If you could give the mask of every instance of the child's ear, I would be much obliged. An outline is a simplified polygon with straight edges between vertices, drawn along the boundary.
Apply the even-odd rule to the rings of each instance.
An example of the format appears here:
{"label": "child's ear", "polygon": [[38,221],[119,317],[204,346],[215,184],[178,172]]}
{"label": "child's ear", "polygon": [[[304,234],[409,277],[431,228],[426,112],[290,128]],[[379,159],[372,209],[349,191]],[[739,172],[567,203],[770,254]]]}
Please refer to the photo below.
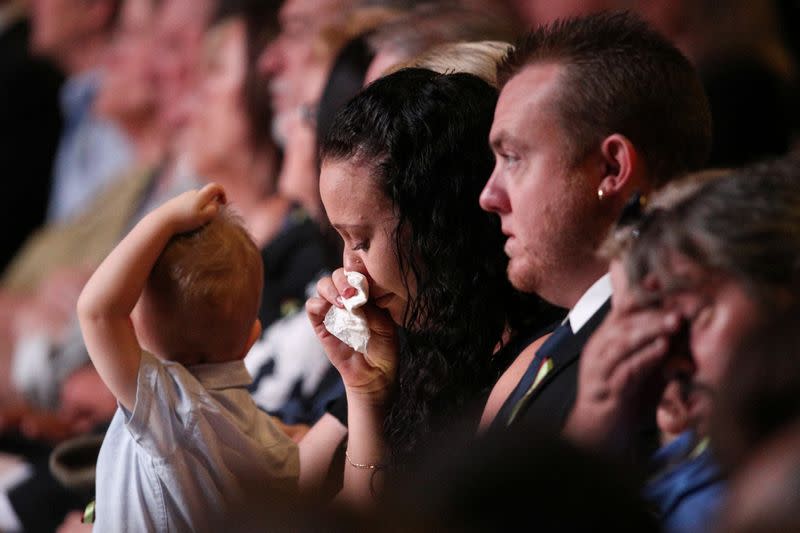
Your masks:
{"label": "child's ear", "polygon": [[255,322],[253,322],[253,327],[250,328],[250,334],[247,338],[247,342],[244,346],[244,350],[239,355],[240,358],[244,358],[259,338],[261,338],[261,321],[257,317]]}
{"label": "child's ear", "polygon": [[251,328],[249,336],[244,351],[243,356],[248,353],[250,349],[261,336],[262,332],[262,326],[260,320],[256,319],[253,324]]}

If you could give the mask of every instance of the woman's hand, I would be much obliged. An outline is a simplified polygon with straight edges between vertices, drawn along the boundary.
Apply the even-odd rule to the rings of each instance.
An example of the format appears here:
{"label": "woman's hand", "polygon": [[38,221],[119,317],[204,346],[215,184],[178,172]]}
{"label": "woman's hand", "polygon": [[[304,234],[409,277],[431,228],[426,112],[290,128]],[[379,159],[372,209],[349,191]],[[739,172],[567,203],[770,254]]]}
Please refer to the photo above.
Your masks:
{"label": "woman's hand", "polygon": [[349,396],[359,395],[370,401],[382,403],[395,375],[398,349],[396,331],[396,326],[386,312],[369,302],[362,307],[370,330],[370,337],[366,355],[357,352],[328,332],[323,322],[326,314],[333,305],[343,309],[342,300],[355,295],[355,289],[348,284],[344,270],[340,268],[335,271],[331,277],[324,278],[317,283],[318,296],[310,298],[306,304],[306,310],[313,327],[331,362],[339,370]]}

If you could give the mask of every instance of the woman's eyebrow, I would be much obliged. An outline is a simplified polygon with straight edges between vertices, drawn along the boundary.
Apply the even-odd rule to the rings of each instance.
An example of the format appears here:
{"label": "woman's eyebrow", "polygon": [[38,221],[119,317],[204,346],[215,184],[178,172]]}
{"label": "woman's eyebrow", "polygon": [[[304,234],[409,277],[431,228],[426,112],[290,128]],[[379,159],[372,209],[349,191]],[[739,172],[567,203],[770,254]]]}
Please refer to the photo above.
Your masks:
{"label": "woman's eyebrow", "polygon": [[348,231],[356,230],[364,228],[368,226],[361,224],[332,224],[333,229]]}

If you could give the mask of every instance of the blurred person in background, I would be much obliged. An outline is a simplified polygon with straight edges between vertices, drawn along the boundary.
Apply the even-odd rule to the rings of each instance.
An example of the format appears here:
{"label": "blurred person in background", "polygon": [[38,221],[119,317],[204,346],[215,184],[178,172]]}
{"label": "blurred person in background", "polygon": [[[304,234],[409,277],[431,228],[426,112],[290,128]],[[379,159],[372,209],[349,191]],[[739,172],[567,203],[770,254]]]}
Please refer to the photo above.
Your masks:
{"label": "blurred person in background", "polygon": [[444,74],[449,71],[466,72],[479,77],[494,87],[498,87],[496,66],[514,46],[506,42],[496,41],[477,41],[471,42],[447,43],[436,46],[408,61],[394,65],[386,74],[405,68],[423,68]]}
{"label": "blurred person in background", "polygon": [[119,9],[120,0],[81,0],[78,5],[68,0],[31,0],[31,46],[34,53],[51,59],[64,71],[68,78],[62,90],[61,101],[64,120],[64,127],[56,158],[47,217],[49,222],[65,220],[79,212],[94,195],[129,163],[131,157],[129,144],[117,127],[95,115],[92,108],[102,81],[102,63],[109,47],[112,31]]}
{"label": "blurred person in background", "polygon": [[[286,196],[299,200],[318,220],[321,214],[318,186],[319,164],[317,157],[317,140],[324,135],[336,112],[363,85],[368,84],[394,64],[408,60],[437,44],[448,42],[490,39],[512,39],[513,28],[507,20],[495,13],[466,8],[452,2],[424,4],[405,12],[384,6],[356,7],[322,27],[319,31],[306,58],[306,91],[296,112],[285,114],[280,123],[284,136],[284,164],[279,182],[280,189]],[[268,67],[277,65],[272,60],[279,56],[280,48],[268,47],[261,59],[266,73],[273,72]],[[276,71],[281,85],[300,75],[288,68],[287,73]],[[281,106],[281,102],[273,98],[274,105]],[[322,78],[322,87],[315,83]]]}
{"label": "blurred person in background", "polygon": [[[200,64],[206,26],[216,4],[214,0],[166,0],[156,23],[158,54],[152,58],[163,124],[169,133],[171,158],[176,159],[181,146],[182,138],[181,133],[186,125],[192,105],[192,96],[197,89]],[[173,161],[172,165],[177,165],[177,161]]]}
{"label": "blurred person in background", "polygon": [[[540,25],[551,23],[558,19],[585,15],[611,9],[620,8],[620,0],[506,0],[512,10],[521,20],[522,24],[526,30],[530,30]],[[621,0],[628,3],[632,0]]]}
{"label": "blurred person in background", "polygon": [[268,78],[268,88],[274,115],[274,134],[279,144],[283,145],[286,137],[282,124],[289,119],[290,113],[297,113],[304,104],[316,101],[323,86],[332,57],[328,57],[328,65],[319,65],[320,61],[315,55],[314,45],[316,38],[326,26],[341,25],[356,0],[285,0],[280,8],[279,15],[280,31],[276,39],[271,42],[262,53],[259,62],[260,70]]}
{"label": "blurred person in background", "polygon": [[315,36],[309,68],[320,73],[325,72],[323,86],[313,90],[306,102],[299,108],[299,112],[287,114],[283,126],[286,137],[284,145],[284,158],[279,183],[280,191],[286,196],[298,201],[324,226],[325,222],[321,207],[318,183],[319,170],[318,151],[318,140],[323,138],[336,112],[360,90],[364,83],[364,75],[374,55],[366,42],[366,37],[378,26],[398,16],[397,11],[380,7],[361,7],[351,10],[341,23],[327,25]]}
{"label": "blurred person in background", "polygon": [[678,46],[697,66],[710,102],[713,121],[713,141],[709,164],[713,167],[730,167],[754,162],[761,159],[785,154],[791,146],[798,124],[798,113],[796,101],[797,65],[783,37],[774,0],[731,0],[724,2],[709,0],[639,0],[634,8]]}
{"label": "blurred person in background", "polygon": [[512,5],[529,26],[541,24],[569,16],[589,14],[604,10],[630,10],[639,14],[676,45],[694,64],[699,72],[710,103],[713,121],[712,148],[708,163],[709,167],[731,167],[754,162],[762,158],[783,155],[792,145],[798,129],[798,107],[794,98],[798,74],[796,62],[784,38],[775,0],[731,0],[724,2],[712,0],[593,0],[589,1],[511,0]]}
{"label": "blurred person in background", "polygon": [[274,116],[272,127],[273,137],[283,150],[283,162],[278,181],[278,189],[285,197],[298,202],[316,219],[321,220],[321,207],[318,190],[317,140],[313,130],[313,115],[340,44],[329,46],[322,38],[324,31],[342,28],[356,0],[284,0],[278,15],[280,30],[277,37],[263,51],[259,59],[259,70],[267,78],[267,88]]}
{"label": "blurred person in background", "polygon": [[364,84],[369,84],[387,71],[393,65],[412,59],[434,46],[449,42],[466,42],[488,40],[513,41],[515,34],[515,29],[508,20],[498,16],[488,16],[485,12],[469,9],[455,5],[440,5],[433,3],[423,4],[404,15],[377,28],[367,39],[375,56],[368,69]]}
{"label": "blurred person in background", "polygon": [[[54,363],[52,347],[63,341],[73,318],[77,294],[95,265],[106,255],[130,222],[139,198],[143,196],[163,155],[164,140],[158,119],[158,108],[150,63],[155,50],[150,24],[158,2],[147,0],[128,0],[121,6],[120,21],[105,61],[106,80],[97,97],[96,112],[118,125],[131,139],[135,157],[133,163],[97,194],[97,198],[71,220],[48,225],[32,236],[7,270],[2,281],[3,311],[9,315],[8,324],[13,328],[7,339],[11,346],[5,353],[12,353],[17,365],[11,369],[28,377],[13,376],[15,385],[25,391],[28,399],[44,407],[53,407],[58,389],[44,377],[52,374],[57,383],[73,366]],[[33,391],[21,384],[31,380],[39,384]],[[85,362],[82,357],[73,365]]]}
{"label": "blurred person in background", "polygon": [[44,222],[52,177],[54,156],[61,128],[61,117],[57,95],[64,77],[48,61],[33,56],[29,48],[30,26],[26,0],[0,0],[0,167],[6,177],[5,181],[8,196],[15,199],[15,209],[4,210],[0,222],[5,229],[0,240],[0,270],[3,270],[29,234]]}
{"label": "blurred person in background", "polygon": [[[612,235],[610,243],[620,254],[612,265],[613,310],[588,343],[582,356],[577,400],[564,433],[591,448],[624,455],[631,446],[638,416],[657,414],[660,428],[678,436],[661,442],[665,443],[650,460],[650,478],[644,489],[645,496],[658,507],[664,529],[671,532],[708,531],[716,521],[724,492],[724,473],[711,450],[718,445],[710,438],[719,437],[723,450],[729,437],[709,430],[717,411],[716,397],[730,382],[725,373],[736,375],[739,382],[756,380],[745,365],[733,365],[735,355],[754,337],[769,345],[770,323],[797,304],[798,244],[800,235],[800,167],[796,161],[785,159],[706,178],[692,176],[662,194],[640,220]],[[746,352],[751,365],[766,365],[773,372],[786,365],[773,365],[751,351]],[[619,335],[619,330],[640,330],[632,341]],[[797,361],[779,352],[789,367]],[[769,408],[767,402],[756,402],[750,407]],[[768,421],[776,413],[767,411],[761,415]],[[676,385],[676,394],[668,395],[672,384]]]}
{"label": "blurred person in background", "polygon": [[185,140],[188,158],[197,175],[225,186],[227,200],[242,217],[244,224],[261,250],[264,264],[264,284],[259,315],[264,331],[262,338],[246,357],[245,362],[254,379],[250,387],[258,406],[289,424],[311,424],[322,415],[327,398],[340,392],[339,380],[318,343],[302,309],[308,286],[334,266],[328,246],[317,225],[301,205],[286,198],[276,189],[281,155],[271,136],[271,109],[264,76],[256,70],[259,54],[276,32],[277,3],[260,0],[221,0],[207,36],[200,83],[189,118]]}
{"label": "blurred person in background", "polygon": [[[85,215],[95,223],[95,230],[104,228],[103,216],[111,217],[124,230],[154,206],[191,186],[193,182],[188,172],[181,175],[181,165],[172,164],[178,152],[174,141],[180,132],[178,128],[185,120],[170,121],[176,114],[165,111],[164,106],[189,95],[196,88],[203,34],[212,7],[211,2],[201,5],[194,0],[167,0],[163,2],[144,0],[128,0],[125,13],[130,34],[124,39],[121,32],[119,44],[129,52],[116,57],[128,66],[129,83],[124,83],[127,102],[107,102],[102,106],[109,112],[116,108],[141,135],[143,160],[154,164],[137,179],[122,179],[109,191],[107,200],[116,202],[117,208],[101,204]],[[49,474],[47,459],[51,449],[49,444],[107,421],[116,407],[92,366],[82,366],[88,360],[78,328],[69,326],[63,337],[54,339],[54,344],[44,346],[45,372],[27,374],[30,384],[45,395],[45,407],[56,411],[49,413],[25,406],[3,414],[4,435],[13,439],[11,450],[25,455],[32,466],[27,475],[10,485],[5,496],[13,503],[12,508],[24,524],[58,524],[68,501],[63,489]],[[41,501],[43,494],[54,503],[46,514],[34,503]],[[136,35],[140,45],[129,49],[124,41]],[[133,60],[144,59],[138,52],[149,53],[145,66]],[[137,112],[127,105],[138,101],[143,107]],[[158,125],[151,129],[142,118],[148,117]],[[139,83],[156,84],[144,91]],[[20,436],[34,437],[34,441],[19,441]],[[27,400],[43,405],[35,395]],[[126,187],[127,202],[119,191]],[[149,93],[157,99],[155,103],[145,96]],[[156,35],[151,36],[148,31],[154,26]],[[117,233],[111,239],[112,243],[122,235]]]}

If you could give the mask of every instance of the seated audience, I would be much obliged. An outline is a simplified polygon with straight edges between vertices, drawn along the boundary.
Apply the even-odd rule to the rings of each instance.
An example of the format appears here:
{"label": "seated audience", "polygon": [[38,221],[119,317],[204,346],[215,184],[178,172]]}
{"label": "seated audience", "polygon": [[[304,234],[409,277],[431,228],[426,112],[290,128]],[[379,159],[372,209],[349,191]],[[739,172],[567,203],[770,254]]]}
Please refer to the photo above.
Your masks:
{"label": "seated audience", "polygon": [[317,225],[302,207],[276,191],[281,156],[271,137],[271,112],[264,79],[257,71],[257,59],[268,40],[274,36],[277,7],[261,0],[221,0],[207,36],[205,62],[186,133],[186,148],[190,162],[198,175],[224,185],[228,199],[242,215],[244,224],[261,250],[264,263],[264,286],[259,314],[265,333],[245,361],[255,380],[251,387],[256,404],[290,424],[312,424],[323,414],[326,402],[341,392],[336,373],[326,358],[302,309],[308,287],[333,266],[328,245]]}
{"label": "seated audience", "polygon": [[26,0],[1,0],[0,5],[0,140],[0,168],[3,172],[7,196],[15,199],[15,209],[5,209],[0,216],[0,224],[4,229],[0,242],[0,271],[2,271],[31,232],[44,223],[52,176],[52,168],[62,122],[59,108],[58,95],[64,77],[48,62],[33,56],[29,47],[30,29]]}
{"label": "seated audience", "polygon": [[9,351],[13,360],[13,383],[29,403],[46,408],[57,407],[59,386],[68,375],[87,361],[85,353],[63,357],[52,356],[64,343],[69,344],[76,328],[74,307],[81,288],[93,269],[119,240],[143,206],[155,201],[159,193],[171,195],[175,189],[156,191],[158,168],[163,158],[165,141],[158,115],[159,107],[154,88],[151,64],[156,48],[150,26],[157,8],[151,0],[126,0],[121,6],[120,18],[107,59],[105,83],[97,98],[96,109],[124,128],[134,143],[137,162],[98,195],[83,214],[63,223],[47,225],[31,238],[6,272],[3,279],[4,310],[13,316]]}
{"label": "seated audience", "polygon": [[[515,355],[512,339],[539,330],[547,318],[536,298],[522,301],[505,278],[506,262],[496,219],[478,209],[477,198],[493,163],[486,141],[497,92],[487,83],[469,74],[443,75],[420,69],[406,69],[376,81],[354,98],[338,115],[321,147],[322,171],[320,189],[328,217],[344,241],[343,268],[318,283],[318,296],[310,299],[305,307],[328,356],[341,374],[347,393],[346,426],[349,433],[342,496],[358,501],[370,499],[376,472],[388,465],[401,467],[453,418],[459,418],[482,403],[491,384]],[[355,289],[347,285],[345,270],[366,275],[371,298],[365,307],[371,337],[365,354],[357,352],[327,332],[322,320],[332,306],[340,307]],[[303,484],[322,452],[311,449],[317,435],[314,428],[300,443]],[[471,419],[475,429],[480,416]]]}
{"label": "seated audience", "polygon": [[56,157],[47,218],[49,222],[62,221],[81,212],[100,189],[118,175],[129,164],[131,156],[127,140],[114,125],[94,115],[93,106],[102,83],[102,62],[108,48],[121,3],[121,0],[96,0],[77,10],[71,3],[46,1],[31,2],[31,47],[34,52],[55,62],[68,77],[61,91],[61,101],[64,120],[64,127]]}
{"label": "seated audience", "polygon": [[365,83],[370,83],[382,75],[394,65],[414,58],[436,45],[452,42],[490,40],[513,41],[514,29],[508,21],[502,18],[490,16],[485,12],[457,6],[429,3],[418,6],[402,16],[388,22],[375,30],[368,38],[368,42],[375,56],[366,74]]}
{"label": "seated audience", "polygon": [[[40,350],[40,371],[27,372],[29,382],[55,402],[56,412],[43,413],[37,408],[35,397],[26,398],[25,418],[5,419],[3,426],[4,450],[23,456],[27,464],[25,475],[5,480],[4,491],[0,496],[0,510],[13,514],[11,531],[18,529],[37,531],[53,529],[61,521],[65,512],[75,506],[73,494],[69,494],[50,474],[47,461],[54,442],[98,427],[102,433],[116,408],[116,403],[91,366],[86,366],[88,357],[72,304],[73,319],[64,339],[54,345],[31,346]],[[212,3],[193,0],[166,0],[158,5],[146,0],[130,0],[121,13],[123,25],[151,15],[156,22],[138,25],[142,32],[155,26],[154,50],[136,78],[156,99],[156,108],[147,120],[156,122],[155,130],[164,132],[159,137],[165,144],[166,155],[149,175],[136,180],[120,179],[108,192],[109,196],[96,210],[97,220],[88,225],[100,234],[90,233],[75,241],[80,246],[93,246],[96,238],[118,228],[110,240],[109,250],[127,228],[152,208],[185,189],[194,179],[177,164],[173,164],[180,140],[179,129],[185,122],[182,108],[164,111],[169,102],[187,100],[196,86],[196,66],[201,48],[201,40]],[[149,34],[132,31],[147,44]],[[117,57],[132,59],[138,55],[125,53]],[[127,89],[137,93],[137,86],[124,84]],[[44,500],[50,503],[44,508],[36,503]],[[129,192],[113,194],[116,187]],[[83,499],[76,505],[83,508],[87,502]],[[76,224],[76,234],[81,234],[80,225]],[[88,220],[95,220],[90,212]]]}
{"label": "seated audience", "polygon": [[795,99],[798,72],[796,62],[788,48],[780,27],[776,2],[772,0],[729,0],[723,4],[713,0],[659,0],[637,3],[636,9],[661,32],[678,46],[698,68],[710,103],[713,121],[712,147],[708,164],[715,166],[736,166],[787,153],[797,132],[799,111]]}

